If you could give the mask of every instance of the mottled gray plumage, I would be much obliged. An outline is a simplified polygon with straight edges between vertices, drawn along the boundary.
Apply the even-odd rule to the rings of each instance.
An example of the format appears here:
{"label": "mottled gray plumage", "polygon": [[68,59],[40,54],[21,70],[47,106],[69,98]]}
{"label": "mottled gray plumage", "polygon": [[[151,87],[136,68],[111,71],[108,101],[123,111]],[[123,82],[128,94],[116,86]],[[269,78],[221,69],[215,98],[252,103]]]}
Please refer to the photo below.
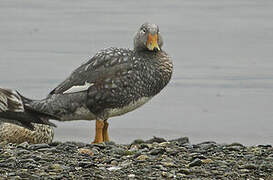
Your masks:
{"label": "mottled gray plumage", "polygon": [[49,114],[60,119],[62,121],[81,119],[91,120],[96,119],[102,119],[106,120],[110,117],[120,115],[131,111],[145,103],[151,98],[160,92],[169,82],[172,74],[172,63],[168,55],[162,49],[163,41],[157,25],[154,24],[144,23],[137,32],[134,39],[134,50],[122,48],[112,48],[104,49],[93,56],[90,60],[79,67],[63,82],[58,86],[43,100],[34,101],[21,96],[24,106],[34,111]]}
{"label": "mottled gray plumage", "polygon": [[36,123],[48,125],[55,126],[54,124],[47,120],[51,118],[55,119],[59,119],[58,118],[48,114],[42,112],[34,111],[25,106],[24,106],[21,95],[17,92],[9,89],[4,89],[0,88],[0,122],[12,123],[26,128],[31,130],[35,129],[32,123]]}

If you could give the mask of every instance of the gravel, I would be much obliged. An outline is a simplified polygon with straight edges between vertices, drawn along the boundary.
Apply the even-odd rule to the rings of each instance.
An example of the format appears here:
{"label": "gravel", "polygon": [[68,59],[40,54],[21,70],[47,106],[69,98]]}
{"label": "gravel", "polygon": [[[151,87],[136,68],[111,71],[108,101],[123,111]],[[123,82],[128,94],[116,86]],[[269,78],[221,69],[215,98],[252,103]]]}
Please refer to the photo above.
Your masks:
{"label": "gravel", "polygon": [[191,144],[188,138],[184,137],[168,141],[162,138],[155,137],[146,141],[138,139],[129,144],[124,145],[116,144],[112,142],[105,144],[88,144],[77,142],[54,142],[50,144],[38,144],[32,145],[25,142],[20,144],[0,143],[0,179],[260,179],[264,179],[268,180],[273,179],[273,149],[271,145],[246,146],[239,143],[225,144],[220,144],[210,141],[197,144]]}

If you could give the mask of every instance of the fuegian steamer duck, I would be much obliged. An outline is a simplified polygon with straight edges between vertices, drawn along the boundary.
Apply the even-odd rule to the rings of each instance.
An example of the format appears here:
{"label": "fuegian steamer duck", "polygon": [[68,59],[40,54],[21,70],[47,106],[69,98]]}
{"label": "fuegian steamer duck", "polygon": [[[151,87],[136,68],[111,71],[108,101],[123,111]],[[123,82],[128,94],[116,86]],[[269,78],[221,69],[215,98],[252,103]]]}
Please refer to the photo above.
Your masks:
{"label": "fuegian steamer duck", "polygon": [[107,120],[111,117],[118,116],[134,110],[144,104],[161,91],[167,85],[171,78],[173,70],[172,61],[166,52],[162,50],[163,40],[158,28],[157,24],[143,23],[135,35],[134,40],[134,49],[116,48],[112,48],[104,49],[95,54],[90,60],[79,67],[64,81],[58,86],[43,100],[32,100],[24,97],[15,91],[11,90],[0,89],[0,92],[7,91],[10,93],[0,93],[3,96],[7,96],[12,101],[16,102],[14,106],[8,106],[0,111],[0,117],[7,119],[16,119],[25,118],[31,115],[39,123],[52,124],[47,120],[52,119],[56,119],[60,121],[81,120],[96,120],[96,130],[94,143],[100,143],[109,141],[108,128],[108,124]]}

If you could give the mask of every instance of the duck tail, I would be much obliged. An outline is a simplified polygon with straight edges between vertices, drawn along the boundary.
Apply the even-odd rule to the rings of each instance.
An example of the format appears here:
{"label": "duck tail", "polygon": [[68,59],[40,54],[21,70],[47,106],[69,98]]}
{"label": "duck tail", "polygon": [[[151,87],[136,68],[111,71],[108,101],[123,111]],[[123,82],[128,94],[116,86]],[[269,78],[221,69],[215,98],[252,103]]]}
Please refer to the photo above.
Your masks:
{"label": "duck tail", "polygon": [[58,118],[49,114],[35,110],[29,106],[27,105],[34,100],[32,100],[24,97],[16,91],[15,90],[7,89],[0,88],[0,121],[2,121],[16,124],[27,128],[33,130],[34,126],[31,124],[34,123],[43,124],[52,126],[56,127],[56,125],[50,122],[49,119],[57,119],[58,121]]}

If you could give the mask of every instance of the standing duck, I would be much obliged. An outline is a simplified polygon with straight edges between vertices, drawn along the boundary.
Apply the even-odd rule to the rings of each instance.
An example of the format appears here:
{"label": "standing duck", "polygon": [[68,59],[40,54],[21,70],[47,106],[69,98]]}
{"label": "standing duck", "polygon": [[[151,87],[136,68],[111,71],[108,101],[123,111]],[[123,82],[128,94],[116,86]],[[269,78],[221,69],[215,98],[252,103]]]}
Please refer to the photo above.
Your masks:
{"label": "standing duck", "polygon": [[[96,120],[96,131],[93,143],[100,143],[109,141],[108,128],[108,124],[107,120],[111,117],[122,115],[135,109],[144,104],[157,94],[167,85],[171,78],[173,69],[172,63],[167,53],[162,50],[163,40],[158,27],[156,24],[145,23],[141,25],[134,38],[134,49],[116,48],[110,48],[104,49],[95,54],[90,60],[79,67],[64,81],[58,86],[43,100],[32,100],[24,97],[17,92],[10,90],[11,94],[5,94],[8,96],[13,96],[16,98],[9,98],[17,103],[17,106],[11,108],[7,107],[5,111],[0,112],[0,117],[7,112],[10,113],[4,117],[7,119],[13,119],[16,113],[23,117],[30,114],[38,117],[40,122],[49,124],[49,119],[56,119],[60,121],[79,120]],[[0,92],[6,90],[0,88]]]}

